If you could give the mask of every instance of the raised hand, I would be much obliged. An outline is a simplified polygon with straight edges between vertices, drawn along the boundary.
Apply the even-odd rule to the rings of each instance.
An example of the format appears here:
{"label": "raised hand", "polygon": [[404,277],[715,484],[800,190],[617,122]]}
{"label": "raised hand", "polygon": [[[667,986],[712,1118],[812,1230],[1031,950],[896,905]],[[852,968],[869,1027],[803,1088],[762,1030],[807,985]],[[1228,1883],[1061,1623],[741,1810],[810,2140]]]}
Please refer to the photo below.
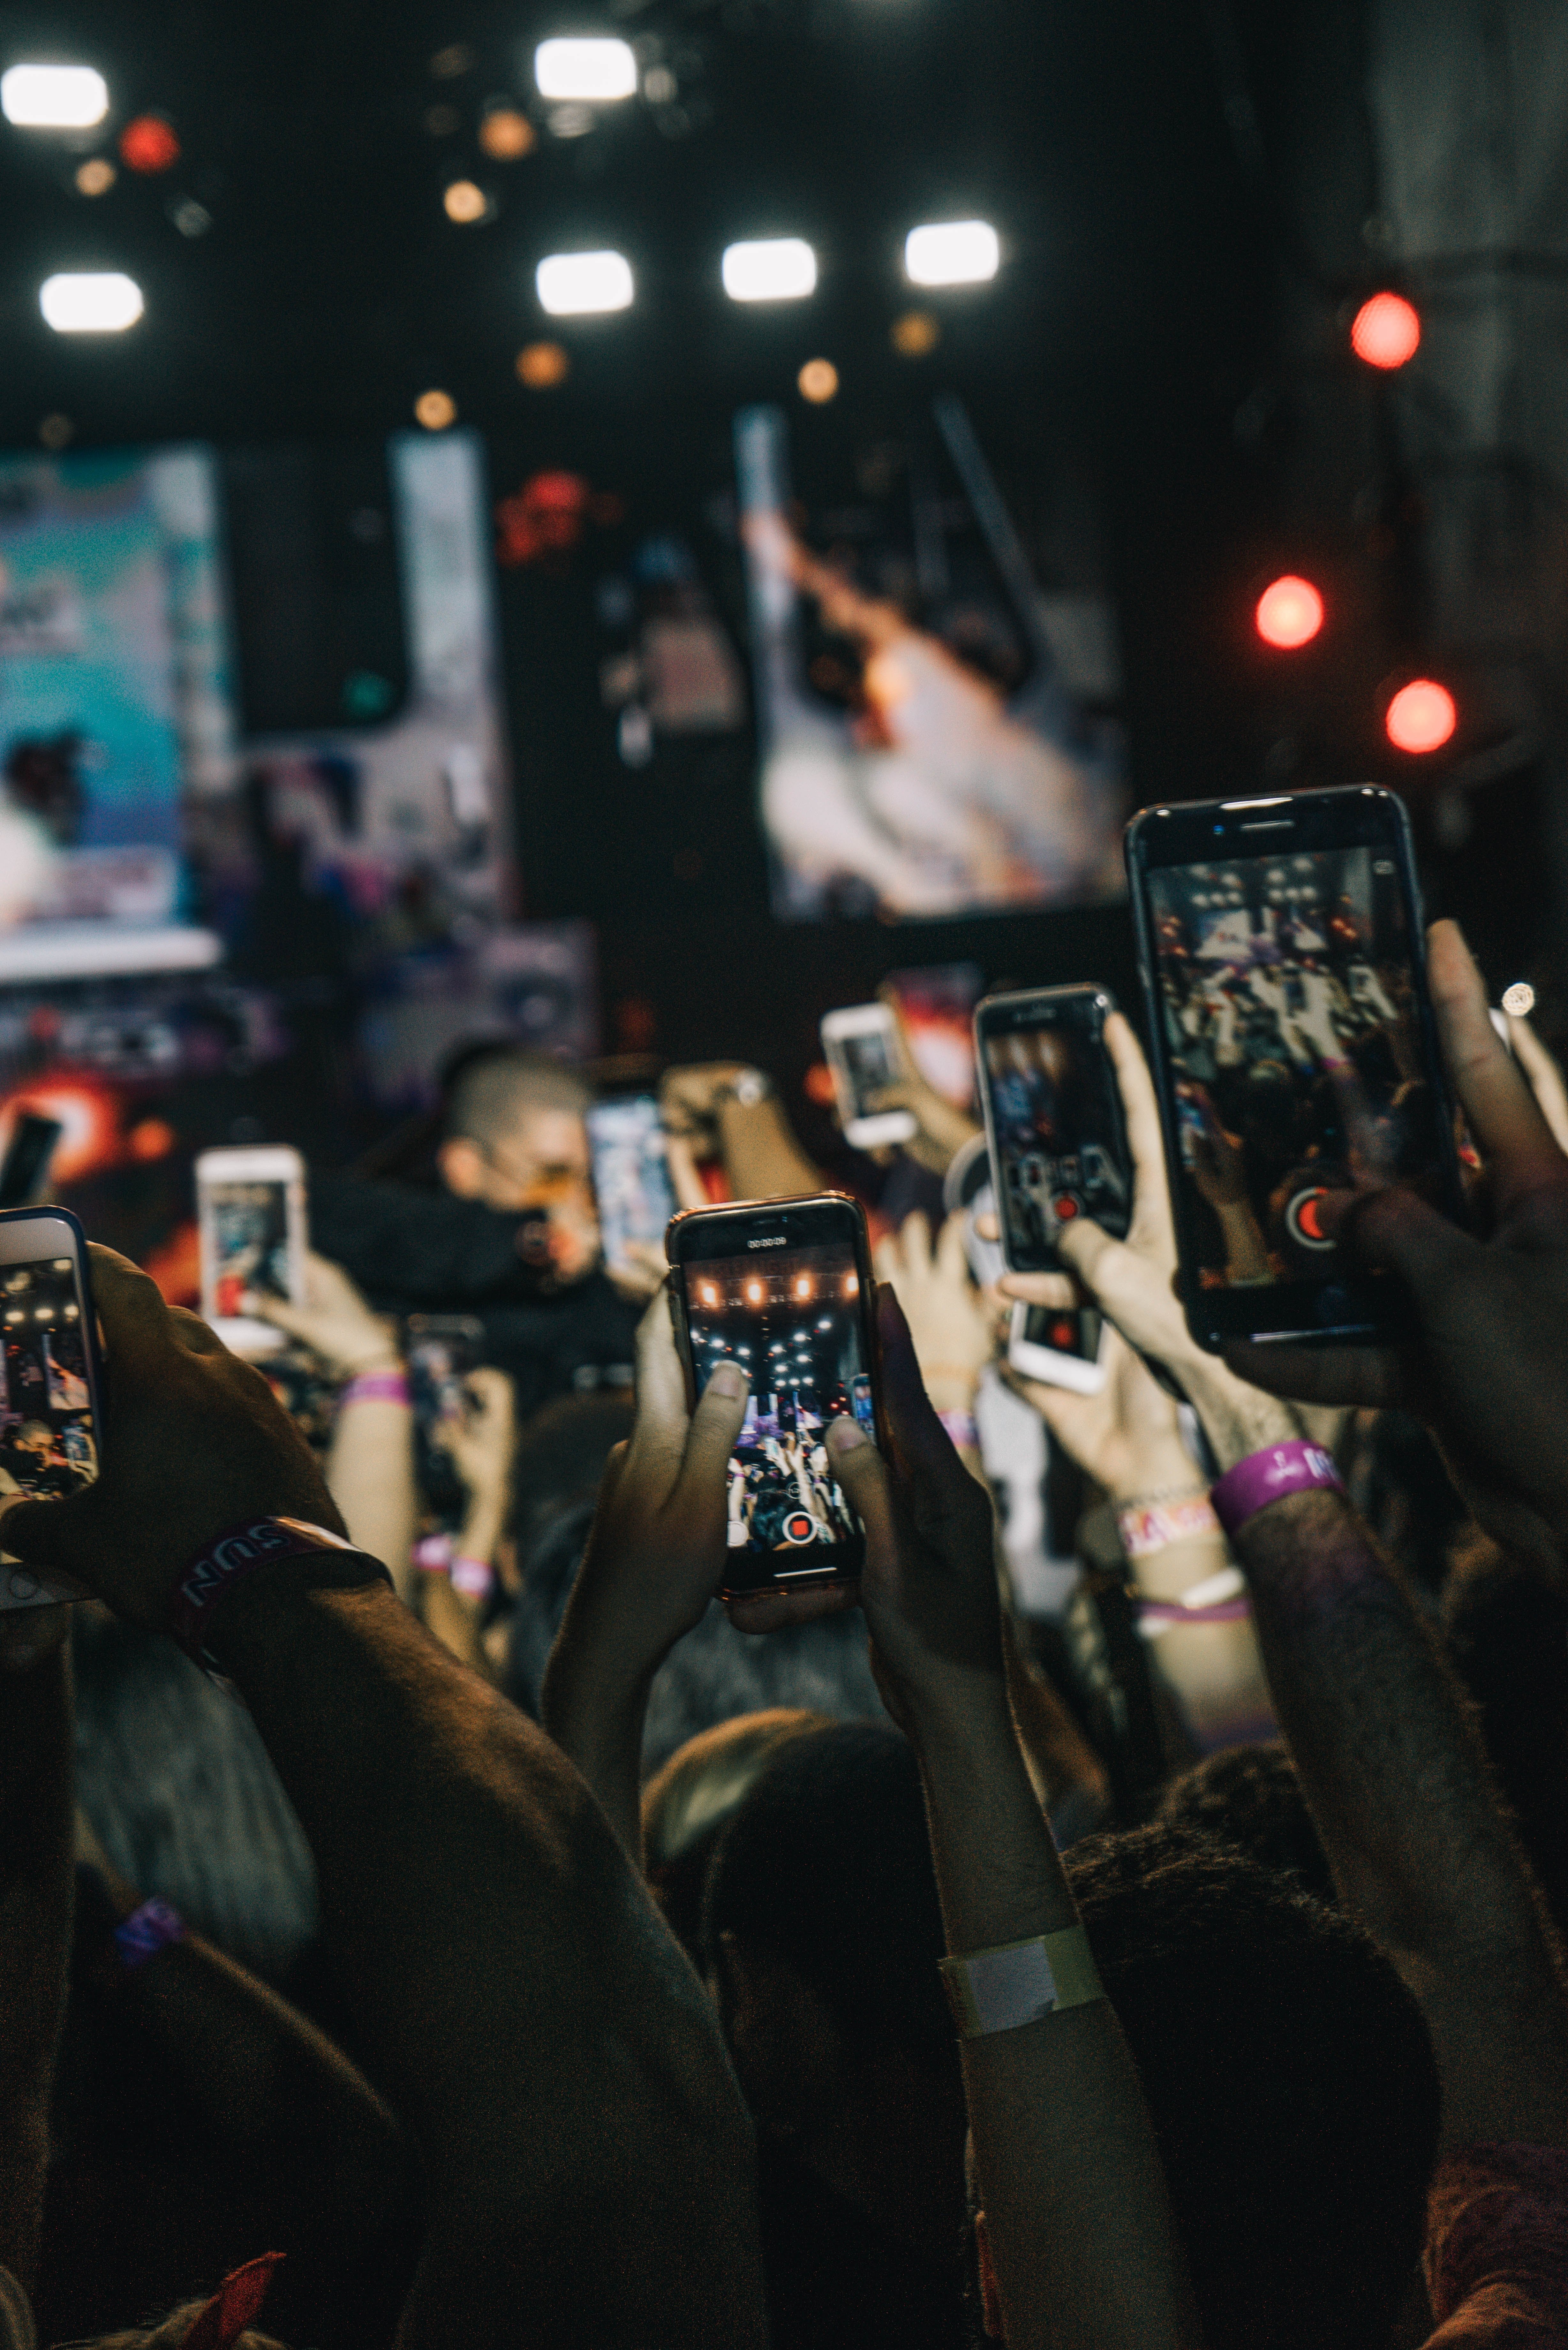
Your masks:
{"label": "raised hand", "polygon": [[268,1322],[313,1349],[332,1376],[344,1379],[369,1371],[398,1367],[400,1357],[393,1325],[371,1310],[345,1270],[310,1251],[305,1260],[306,1301],[301,1305],[261,1292],[248,1293],[242,1301],[245,1314]]}
{"label": "raised hand", "polygon": [[961,1216],[946,1219],[933,1251],[929,1223],[919,1211],[877,1244],[874,1262],[878,1279],[893,1287],[909,1326],[927,1391],[940,1409],[967,1410],[993,1349],[992,1329],[969,1274]]}

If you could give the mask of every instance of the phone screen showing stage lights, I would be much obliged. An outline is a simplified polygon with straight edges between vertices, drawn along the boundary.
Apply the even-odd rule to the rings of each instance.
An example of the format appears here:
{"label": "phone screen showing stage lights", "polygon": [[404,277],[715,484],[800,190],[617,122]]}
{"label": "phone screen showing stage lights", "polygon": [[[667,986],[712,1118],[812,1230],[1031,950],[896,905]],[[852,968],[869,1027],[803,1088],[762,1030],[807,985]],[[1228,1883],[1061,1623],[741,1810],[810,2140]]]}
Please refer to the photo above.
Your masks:
{"label": "phone screen showing stage lights", "polygon": [[873,1387],[860,1281],[853,1245],[842,1243],[689,1262],[684,1268],[690,1339],[699,1392],[719,1361],[735,1359],[752,1382],[745,1420],[729,1468],[727,1589],[747,1588],[857,1570],[864,1551],[860,1529],[831,1472],[825,1438],[834,1418],[853,1416],[875,1442]]}
{"label": "phone screen showing stage lights", "polygon": [[63,1258],[0,1266],[0,1493],[21,1492],[38,1499],[66,1499],[98,1476],[99,1464],[79,1299],[73,1259]]}
{"label": "phone screen showing stage lights", "polygon": [[1179,1192],[1205,1288],[1343,1280],[1338,1250],[1319,1213],[1326,1192],[1405,1181],[1443,1205],[1443,1105],[1425,1060],[1407,911],[1396,858],[1365,846],[1154,868],[1147,879],[1179,1145]]}

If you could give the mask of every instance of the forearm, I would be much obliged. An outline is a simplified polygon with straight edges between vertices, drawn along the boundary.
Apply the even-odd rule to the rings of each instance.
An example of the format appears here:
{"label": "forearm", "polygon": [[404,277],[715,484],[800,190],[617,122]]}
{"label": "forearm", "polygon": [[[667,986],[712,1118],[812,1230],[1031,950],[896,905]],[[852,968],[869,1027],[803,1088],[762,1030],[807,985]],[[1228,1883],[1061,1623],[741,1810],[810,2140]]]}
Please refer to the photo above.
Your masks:
{"label": "forearm", "polygon": [[410,1555],[418,1513],[412,1442],[412,1414],[407,1403],[374,1399],[347,1403],[338,1412],[327,1467],[327,1480],[354,1544],[387,1565],[399,1595],[406,1603],[411,1601],[414,1575]]}
{"label": "forearm", "polygon": [[[312,1844],[329,1941],[398,2105],[420,2142],[437,2210],[430,2260],[456,2259],[483,2314],[477,2324],[424,2304],[410,2341],[512,2341],[521,2293],[543,2343],[566,2342],[583,2322],[582,2295],[603,2338],[720,2339],[697,2291],[734,2314],[737,2341],[760,2342],[749,2133],[708,2002],[663,1929],[587,1788],[539,1729],[447,1659],[383,1587],[325,1590],[282,1567],[239,1587],[225,1604],[221,1645]],[[590,2263],[606,2199],[628,2175],[639,2178],[639,2199],[620,2206],[624,2260],[610,2272]]]}
{"label": "forearm", "polygon": [[544,1728],[593,1791],[623,1846],[640,1873],[643,1864],[640,1800],[642,1740],[654,1669],[618,1666],[573,1627],[569,1608],[547,1662],[541,1690],[540,1709]]}
{"label": "forearm", "polygon": [[[1132,2345],[1196,2344],[1198,2334],[1154,2136],[1135,2068],[1113,2009],[1102,1999],[962,2044],[963,2064],[979,2183],[1012,2349],[1132,2350]],[[1060,1931],[1077,1923],[1071,1894],[1012,1728],[1001,1678],[988,1696],[913,1724],[924,1782],[948,1946],[955,1955]]]}
{"label": "forearm", "polygon": [[776,1098],[770,1097],[751,1107],[731,1100],[722,1105],[719,1117],[719,1133],[724,1166],[734,1199],[742,1201],[811,1193],[822,1189],[823,1175],[803,1152]]}
{"label": "forearm", "polygon": [[[484,1649],[481,1627],[484,1596],[458,1587],[451,1574],[432,1572],[420,1576],[423,1619],[428,1629],[455,1659],[492,1680],[496,1676]],[[479,1492],[472,1495],[462,1523],[452,1544],[452,1565],[460,1559],[493,1568],[505,1523],[505,1495]]]}
{"label": "forearm", "polygon": [[29,2286],[36,2272],[48,2146],[48,2115],[56,2054],[64,2012],[72,1911],[72,1732],[67,1657],[63,1646],[28,1670],[6,1672],[0,1683],[0,2263]]}

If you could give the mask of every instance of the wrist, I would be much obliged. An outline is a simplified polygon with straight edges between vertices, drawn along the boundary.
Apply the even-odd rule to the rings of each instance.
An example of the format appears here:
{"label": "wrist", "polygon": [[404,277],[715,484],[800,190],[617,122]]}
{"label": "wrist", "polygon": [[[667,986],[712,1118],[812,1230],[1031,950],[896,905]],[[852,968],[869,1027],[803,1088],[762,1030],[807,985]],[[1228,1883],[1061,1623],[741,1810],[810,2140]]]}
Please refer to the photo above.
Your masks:
{"label": "wrist", "polygon": [[1301,1434],[1301,1425],[1291,1407],[1236,1377],[1217,1358],[1194,1348],[1193,1357],[1173,1366],[1200,1420],[1221,1474],[1252,1453],[1271,1445],[1292,1441]]}
{"label": "wrist", "polygon": [[1207,1486],[1202,1473],[1178,1437],[1173,1435],[1169,1440],[1138,1451],[1137,1461],[1120,1476],[1107,1476],[1103,1482],[1106,1498],[1118,1512],[1159,1502],[1206,1492]]}
{"label": "wrist", "polygon": [[206,1638],[218,1669],[244,1689],[249,1678],[260,1671],[287,1670],[298,1642],[311,1639],[323,1617],[340,1608],[405,1610],[393,1592],[384,1566],[358,1552],[327,1550],[278,1560],[226,1592],[218,1618]]}
{"label": "wrist", "polygon": [[995,1668],[956,1669],[919,1679],[900,1680],[898,1689],[900,1713],[923,1769],[940,1771],[1016,1746],[1016,1739],[1003,1658],[999,1654]]}

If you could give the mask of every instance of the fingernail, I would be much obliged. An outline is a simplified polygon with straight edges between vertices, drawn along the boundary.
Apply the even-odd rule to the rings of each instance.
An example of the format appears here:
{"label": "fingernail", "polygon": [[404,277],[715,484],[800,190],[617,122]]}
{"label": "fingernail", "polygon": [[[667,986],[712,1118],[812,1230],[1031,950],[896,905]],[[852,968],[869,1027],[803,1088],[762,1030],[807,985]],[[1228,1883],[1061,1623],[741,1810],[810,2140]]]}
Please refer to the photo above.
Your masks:
{"label": "fingernail", "polygon": [[710,1377],[709,1385],[717,1394],[734,1400],[745,1393],[748,1383],[744,1373],[739,1365],[726,1359],[716,1366]]}
{"label": "fingernail", "polygon": [[826,1440],[827,1447],[840,1455],[865,1445],[867,1440],[864,1431],[853,1418],[842,1417],[834,1420],[827,1431]]}

